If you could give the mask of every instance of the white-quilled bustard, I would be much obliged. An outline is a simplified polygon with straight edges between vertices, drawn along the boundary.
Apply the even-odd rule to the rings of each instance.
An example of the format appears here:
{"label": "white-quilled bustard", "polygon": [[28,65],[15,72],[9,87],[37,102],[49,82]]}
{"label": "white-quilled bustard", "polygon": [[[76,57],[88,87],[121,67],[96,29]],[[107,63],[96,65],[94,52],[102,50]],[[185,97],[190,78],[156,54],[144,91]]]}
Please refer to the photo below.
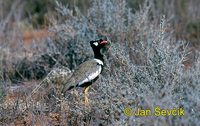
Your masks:
{"label": "white-quilled bustard", "polygon": [[108,43],[108,42],[109,41],[100,39],[101,40],[91,41],[90,42],[90,46],[92,47],[94,54],[94,58],[90,60],[84,62],[77,67],[74,71],[72,75],[67,82],[64,87],[63,92],[64,94],[69,90],[76,87],[83,87],[85,88],[84,91],[85,104],[87,105],[89,103],[88,96],[88,92],[89,86],[95,82],[98,78],[100,74],[102,71],[104,63],[103,56],[100,50],[105,47]]}

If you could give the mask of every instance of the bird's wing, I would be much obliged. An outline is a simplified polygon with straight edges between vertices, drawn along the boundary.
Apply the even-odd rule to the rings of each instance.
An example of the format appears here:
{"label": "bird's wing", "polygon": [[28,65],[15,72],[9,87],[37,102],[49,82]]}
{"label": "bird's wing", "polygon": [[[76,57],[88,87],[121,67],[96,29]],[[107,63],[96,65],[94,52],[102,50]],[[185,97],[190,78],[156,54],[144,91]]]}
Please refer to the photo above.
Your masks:
{"label": "bird's wing", "polygon": [[102,68],[100,64],[99,65],[95,59],[94,59],[87,61],[78,66],[77,70],[76,68],[72,76],[71,77],[68,81],[65,87],[68,88],[72,86],[80,86],[84,83],[89,82],[97,77],[101,72]]}

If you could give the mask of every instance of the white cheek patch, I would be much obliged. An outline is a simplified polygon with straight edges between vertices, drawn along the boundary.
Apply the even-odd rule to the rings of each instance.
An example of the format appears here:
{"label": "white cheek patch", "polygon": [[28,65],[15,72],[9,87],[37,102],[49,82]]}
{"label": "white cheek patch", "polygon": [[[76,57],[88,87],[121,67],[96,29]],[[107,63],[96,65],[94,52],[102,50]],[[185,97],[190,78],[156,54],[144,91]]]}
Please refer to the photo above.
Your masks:
{"label": "white cheek patch", "polygon": [[101,73],[102,67],[100,65],[99,68],[96,72],[92,73],[86,78],[82,81],[80,82],[79,82],[78,86],[79,86],[85,83],[89,82],[94,79]]}
{"label": "white cheek patch", "polygon": [[92,43],[96,46],[98,46],[98,42],[96,42]]}

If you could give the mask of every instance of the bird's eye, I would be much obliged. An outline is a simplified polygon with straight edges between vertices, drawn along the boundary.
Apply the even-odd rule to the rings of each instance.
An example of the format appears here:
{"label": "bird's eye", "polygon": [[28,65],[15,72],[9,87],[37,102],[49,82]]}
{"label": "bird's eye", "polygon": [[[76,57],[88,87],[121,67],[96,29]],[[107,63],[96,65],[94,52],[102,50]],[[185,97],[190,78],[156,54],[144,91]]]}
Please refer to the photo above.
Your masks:
{"label": "bird's eye", "polygon": [[98,42],[96,42],[92,43],[96,46],[98,46]]}

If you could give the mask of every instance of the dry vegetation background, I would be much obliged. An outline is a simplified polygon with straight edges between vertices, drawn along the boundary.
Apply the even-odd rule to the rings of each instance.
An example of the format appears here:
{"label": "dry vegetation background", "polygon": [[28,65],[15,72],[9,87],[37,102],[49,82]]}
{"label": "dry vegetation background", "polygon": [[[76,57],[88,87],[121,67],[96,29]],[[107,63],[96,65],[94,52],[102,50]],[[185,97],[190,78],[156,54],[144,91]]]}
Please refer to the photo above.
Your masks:
{"label": "dry vegetation background", "polygon": [[[176,126],[183,125],[200,125],[200,50],[200,0],[82,0],[62,0],[58,1],[50,0],[34,0],[30,1],[26,0],[1,0],[0,3],[0,125],[106,125],[153,125],[157,126],[164,125]],[[81,89],[76,89],[68,92],[67,96],[62,96],[59,91],[62,84],[62,80],[67,78],[68,72],[84,61],[92,57],[92,51],[89,45],[89,41],[100,38],[108,38],[111,42],[111,46],[108,50],[104,50],[106,66],[99,80],[91,87],[89,96],[91,111],[83,105],[83,94]],[[126,117],[123,112],[125,107],[149,109],[153,110],[155,106],[159,106],[164,109],[171,109],[175,107],[183,107],[185,111],[185,116],[170,116]],[[40,85],[44,83],[43,87],[30,96],[36,85]],[[48,78],[45,76],[57,73],[54,71],[59,71],[63,76],[58,75],[53,78]]]}

